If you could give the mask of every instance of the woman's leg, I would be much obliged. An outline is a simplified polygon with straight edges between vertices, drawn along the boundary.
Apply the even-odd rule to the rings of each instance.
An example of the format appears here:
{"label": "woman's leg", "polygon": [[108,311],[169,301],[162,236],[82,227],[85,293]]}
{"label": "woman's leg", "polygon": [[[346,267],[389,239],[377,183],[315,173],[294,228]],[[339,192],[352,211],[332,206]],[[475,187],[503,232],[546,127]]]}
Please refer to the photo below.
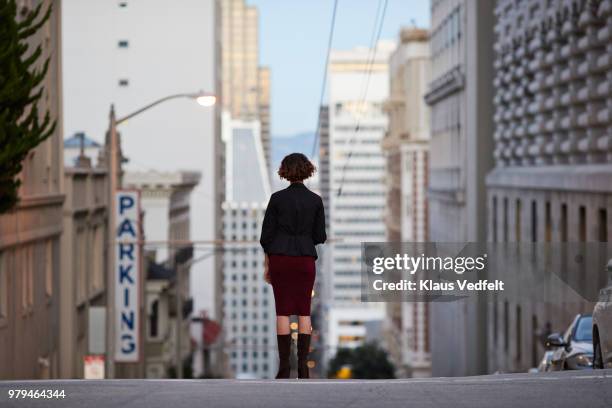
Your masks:
{"label": "woman's leg", "polygon": [[289,335],[290,333],[290,323],[289,316],[277,316],[276,321],[277,336],[278,335]]}
{"label": "woman's leg", "polygon": [[290,377],[290,360],[291,340],[289,320],[289,316],[277,316],[277,340],[279,359],[279,367],[276,379],[285,379]]}
{"label": "woman's leg", "polygon": [[297,346],[298,364],[298,378],[306,379],[309,378],[309,370],[307,365],[310,346],[310,341],[312,329],[310,316],[298,316],[298,342]]}
{"label": "woman's leg", "polygon": [[[298,316],[298,332],[301,334],[311,334],[312,331],[311,320],[310,316]],[[278,327],[278,319],[277,321],[277,329]]]}

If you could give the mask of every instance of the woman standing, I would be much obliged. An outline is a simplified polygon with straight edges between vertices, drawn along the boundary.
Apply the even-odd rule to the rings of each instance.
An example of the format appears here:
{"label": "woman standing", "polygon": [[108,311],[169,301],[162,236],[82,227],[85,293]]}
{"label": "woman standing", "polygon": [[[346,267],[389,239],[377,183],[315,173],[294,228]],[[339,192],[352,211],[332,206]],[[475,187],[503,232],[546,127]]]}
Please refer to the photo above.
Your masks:
{"label": "woman standing", "polygon": [[290,357],[291,341],[289,319],[291,315],[298,315],[298,378],[310,378],[307,363],[312,329],[310,315],[311,299],[315,276],[315,261],[317,257],[315,245],[324,243],[326,239],[324,208],[321,197],[310,191],[302,182],[314,174],[315,167],[303,154],[293,153],[284,158],[278,171],[278,175],[291,183],[288,187],[272,194],[265,213],[260,241],[265,253],[265,266],[264,279],[273,286],[277,319],[277,338],[279,357],[279,369],[276,378],[290,378]]}

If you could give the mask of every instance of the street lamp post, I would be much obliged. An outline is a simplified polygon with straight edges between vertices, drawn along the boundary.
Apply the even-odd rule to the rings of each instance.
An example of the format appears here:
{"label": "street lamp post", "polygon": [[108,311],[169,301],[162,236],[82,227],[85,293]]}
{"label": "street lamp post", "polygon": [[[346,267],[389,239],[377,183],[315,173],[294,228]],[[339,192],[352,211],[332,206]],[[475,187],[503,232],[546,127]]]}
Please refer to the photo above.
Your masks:
{"label": "street lamp post", "polygon": [[106,344],[107,353],[106,364],[107,378],[115,378],[114,356],[115,352],[115,298],[114,293],[115,283],[115,266],[114,262],[115,248],[115,195],[119,185],[119,163],[118,138],[117,127],[122,123],[164,102],[174,99],[187,98],[196,100],[201,106],[208,107],[215,105],[216,97],[213,93],[199,92],[197,93],[188,93],[172,94],[154,101],[127,115],[117,119],[113,104],[110,108],[107,152],[108,158],[109,187],[108,192],[108,224],[109,244],[107,253],[108,269],[107,285]]}

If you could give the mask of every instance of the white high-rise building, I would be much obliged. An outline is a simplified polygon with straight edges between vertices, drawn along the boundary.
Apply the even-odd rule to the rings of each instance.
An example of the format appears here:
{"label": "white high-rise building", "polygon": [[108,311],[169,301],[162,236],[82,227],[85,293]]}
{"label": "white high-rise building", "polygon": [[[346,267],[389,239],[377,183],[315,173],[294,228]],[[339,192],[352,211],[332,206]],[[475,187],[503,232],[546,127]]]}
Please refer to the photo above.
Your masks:
{"label": "white high-rise building", "polygon": [[381,141],[387,129],[387,117],[381,108],[388,95],[388,60],[395,44],[381,41],[375,51],[362,47],[344,51],[331,51],[329,70],[329,204],[330,236],[339,240],[332,245],[330,271],[322,271],[331,274],[325,282],[329,285],[330,303],[326,309],[327,326],[326,341],[331,357],[339,347],[354,347],[360,345],[366,337],[366,322],[384,319],[384,305],[376,303],[361,303],[361,242],[384,242],[386,234],[383,218],[385,203],[385,186],[382,181],[385,173],[385,161],[381,148]]}
{"label": "white high-rise building", "polygon": [[[381,143],[387,159],[387,171],[385,183],[387,187],[387,206],[385,216],[387,231],[387,240],[391,242],[428,242],[427,178],[428,172],[430,128],[429,108],[423,97],[426,91],[430,73],[429,34],[427,30],[415,28],[401,29],[398,47],[390,58],[389,98],[384,106],[389,116],[389,130]],[[387,350],[396,364],[396,377],[430,376],[429,332],[429,304],[425,302],[407,302],[388,302],[385,335]]]}
{"label": "white high-rise building", "polygon": [[[169,95],[202,91],[220,94],[220,7],[217,0],[185,0],[173,7],[163,0],[97,1],[90,0],[67,0],[62,2],[63,54],[64,135],[83,132],[99,143],[104,143],[109,121],[109,109],[113,103],[118,117],[122,117],[158,99]],[[192,220],[191,239],[198,241],[218,239],[221,232],[221,203],[223,198],[222,155],[220,132],[220,107],[204,108],[187,97],[166,102],[120,125],[122,153],[130,160],[123,168],[128,171],[174,171],[187,168],[199,171],[203,177],[191,196]],[[217,319],[219,306],[215,301],[215,273],[219,270],[214,256],[193,266],[190,283],[195,311],[206,310],[211,318]]]}
{"label": "white high-rise building", "polygon": [[263,280],[264,262],[264,254],[259,242],[261,226],[270,194],[270,187],[263,147],[260,136],[260,121],[247,121],[231,120],[226,113],[223,120],[223,135],[226,146],[226,183],[227,199],[223,204],[223,224],[224,238],[227,243],[223,253],[223,305],[226,352],[229,358],[230,371],[236,378],[274,378],[277,366],[275,312],[272,287]]}

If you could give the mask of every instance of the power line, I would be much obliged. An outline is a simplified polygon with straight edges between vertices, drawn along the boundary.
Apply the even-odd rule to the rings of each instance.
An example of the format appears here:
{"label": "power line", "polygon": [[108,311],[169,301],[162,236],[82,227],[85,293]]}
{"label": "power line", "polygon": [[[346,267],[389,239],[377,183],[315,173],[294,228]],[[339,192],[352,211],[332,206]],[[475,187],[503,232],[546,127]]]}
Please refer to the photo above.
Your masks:
{"label": "power line", "polygon": [[328,40],[327,50],[325,62],[324,67],[323,78],[320,95],[320,100],[317,113],[317,125],[315,135],[313,141],[311,157],[314,159],[319,137],[321,122],[320,107],[322,106],[326,87],[327,80],[328,66],[331,50],[335,25],[336,17],[337,12],[338,0],[334,0],[334,4]]}
{"label": "power line", "polygon": [[[367,66],[366,71],[365,88],[362,88],[363,92],[358,108],[364,105],[369,85],[374,63],[377,54],[378,44],[381,35],[387,8],[388,0],[384,0],[384,4],[382,9],[382,13],[378,27],[376,31],[376,20],[373,33],[376,32],[376,39],[374,43],[371,43],[370,52],[370,56]],[[342,175],[338,191],[337,196],[341,196],[346,174],[346,170],[349,164],[355,148],[351,148],[347,156],[346,161],[342,169]],[[349,140],[349,146],[351,146],[355,141],[360,128],[361,116],[362,118],[360,111],[358,118],[353,137]],[[379,0],[379,10],[381,3]],[[377,12],[377,18],[378,16],[378,10]]]}

